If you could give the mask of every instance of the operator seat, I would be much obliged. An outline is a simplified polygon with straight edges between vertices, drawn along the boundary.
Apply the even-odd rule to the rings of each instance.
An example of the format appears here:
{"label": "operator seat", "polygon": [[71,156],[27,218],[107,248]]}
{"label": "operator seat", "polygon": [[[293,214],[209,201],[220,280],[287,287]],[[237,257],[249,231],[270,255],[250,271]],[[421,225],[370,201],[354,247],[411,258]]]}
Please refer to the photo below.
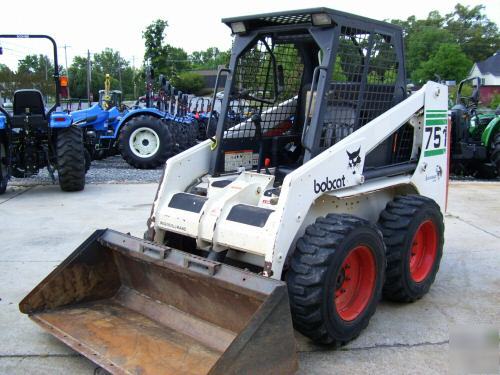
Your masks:
{"label": "operator seat", "polygon": [[14,93],[13,108],[13,127],[18,128],[24,128],[28,126],[37,128],[47,124],[44,102],[40,91],[33,89],[22,89],[24,90],[19,90]]}

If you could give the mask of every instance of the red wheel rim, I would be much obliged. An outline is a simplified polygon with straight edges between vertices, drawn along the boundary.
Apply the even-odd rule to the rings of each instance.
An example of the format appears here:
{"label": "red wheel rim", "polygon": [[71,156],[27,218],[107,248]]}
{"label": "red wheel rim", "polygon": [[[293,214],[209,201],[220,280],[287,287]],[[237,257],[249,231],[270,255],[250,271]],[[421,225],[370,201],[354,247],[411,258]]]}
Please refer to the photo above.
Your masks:
{"label": "red wheel rim", "polygon": [[409,264],[411,278],[416,282],[421,282],[429,275],[434,265],[437,252],[437,231],[436,226],[432,220],[425,220],[418,228],[412,242]]}
{"label": "red wheel rim", "polygon": [[338,315],[345,321],[351,321],[356,319],[365,309],[372,297],[375,286],[376,276],[376,268],[374,255],[368,246],[361,245],[356,247],[349,252],[342,265],[337,275],[335,295],[335,305]]}

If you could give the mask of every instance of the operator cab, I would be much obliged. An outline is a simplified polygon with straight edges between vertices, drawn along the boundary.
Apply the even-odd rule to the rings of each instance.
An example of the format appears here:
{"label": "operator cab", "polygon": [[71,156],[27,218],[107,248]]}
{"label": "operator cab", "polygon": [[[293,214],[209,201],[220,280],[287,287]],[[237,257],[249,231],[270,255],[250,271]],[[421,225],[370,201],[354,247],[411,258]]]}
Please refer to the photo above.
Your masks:
{"label": "operator cab", "polygon": [[110,109],[114,107],[120,108],[122,101],[122,92],[118,90],[112,90],[108,92],[104,90],[99,90],[99,105],[106,110]]}
{"label": "operator cab", "polygon": [[45,106],[41,92],[34,89],[25,89],[21,90],[18,90],[14,93],[12,125],[13,128],[37,128],[46,126],[48,124],[45,111]]}
{"label": "operator cab", "polygon": [[[225,87],[221,113],[218,121],[215,150],[212,157],[210,175],[215,176],[236,172],[244,169],[273,174],[278,183],[289,173],[406,98],[401,28],[357,16],[354,24],[351,15],[325,8],[319,8],[306,11],[224,19],[235,35],[233,52]],[[371,168],[409,161],[413,131],[404,127],[399,133],[373,150],[364,168]]]}

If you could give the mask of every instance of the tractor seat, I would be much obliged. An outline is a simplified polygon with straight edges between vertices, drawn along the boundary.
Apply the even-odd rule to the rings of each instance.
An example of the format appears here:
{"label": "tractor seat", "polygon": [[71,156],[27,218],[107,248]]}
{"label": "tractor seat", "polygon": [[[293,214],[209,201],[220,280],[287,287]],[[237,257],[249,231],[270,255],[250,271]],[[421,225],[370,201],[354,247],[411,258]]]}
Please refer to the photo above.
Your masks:
{"label": "tractor seat", "polygon": [[15,116],[24,115],[22,116],[30,115],[34,115],[43,116],[44,120],[46,117],[45,112],[45,108],[43,100],[42,95],[39,90],[29,89],[24,90],[19,90],[14,93],[13,108],[13,115]]}
{"label": "tractor seat", "polygon": [[24,90],[19,90],[14,93],[13,110],[13,128],[24,128],[28,127],[35,128],[40,128],[48,125],[47,124],[44,103],[40,91],[32,89],[28,89]]}

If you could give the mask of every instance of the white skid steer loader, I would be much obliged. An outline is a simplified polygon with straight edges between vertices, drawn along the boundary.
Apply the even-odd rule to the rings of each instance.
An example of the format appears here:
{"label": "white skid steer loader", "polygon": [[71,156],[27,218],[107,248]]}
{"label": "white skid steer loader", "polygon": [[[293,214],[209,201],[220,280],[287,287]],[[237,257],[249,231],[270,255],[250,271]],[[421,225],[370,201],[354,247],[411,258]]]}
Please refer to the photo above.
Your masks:
{"label": "white skid steer loader", "polygon": [[437,273],[443,249],[443,214],[447,200],[448,148],[447,87],[430,81],[410,98],[406,94],[401,28],[388,24],[324,8],[224,19],[235,37],[229,68],[219,71],[226,74],[224,98],[214,137],[168,159],[143,240],[109,230],[97,231],[23,300],[19,308],[60,339],[112,373],[179,374],[293,373],[297,367],[292,326],[316,342],[338,347],[355,338],[366,327],[382,295],[394,301],[414,301],[427,293]]}

